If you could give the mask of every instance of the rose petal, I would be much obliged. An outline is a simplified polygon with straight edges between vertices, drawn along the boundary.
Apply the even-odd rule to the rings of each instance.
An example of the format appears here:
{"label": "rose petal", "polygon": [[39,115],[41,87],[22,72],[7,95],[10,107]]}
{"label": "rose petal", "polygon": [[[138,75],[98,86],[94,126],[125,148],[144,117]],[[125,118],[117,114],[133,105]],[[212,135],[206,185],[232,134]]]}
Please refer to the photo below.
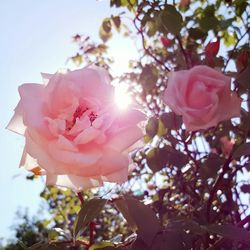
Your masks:
{"label": "rose petal", "polygon": [[26,128],[26,127],[23,122],[23,116],[22,111],[21,104],[19,101],[19,103],[15,109],[15,112],[9,123],[6,128],[11,131],[15,132],[19,134],[24,135]]}
{"label": "rose petal", "polygon": [[72,189],[76,192],[78,192],[82,190],[84,190],[95,187],[102,186],[103,184],[102,180],[99,178],[87,178],[79,176],[69,175],[59,175],[47,174],[46,183],[48,185],[55,185]]}
{"label": "rose petal", "polygon": [[113,148],[113,149],[118,151],[121,152],[125,150],[132,145],[137,141],[143,137],[143,134],[141,130],[136,126],[130,126],[132,127],[128,127],[120,131],[109,140],[107,144],[108,147]]}
{"label": "rose petal", "polygon": [[92,141],[100,135],[101,131],[93,127],[90,127],[86,129],[81,132],[74,140],[74,142],[76,145],[89,143],[90,142]]}

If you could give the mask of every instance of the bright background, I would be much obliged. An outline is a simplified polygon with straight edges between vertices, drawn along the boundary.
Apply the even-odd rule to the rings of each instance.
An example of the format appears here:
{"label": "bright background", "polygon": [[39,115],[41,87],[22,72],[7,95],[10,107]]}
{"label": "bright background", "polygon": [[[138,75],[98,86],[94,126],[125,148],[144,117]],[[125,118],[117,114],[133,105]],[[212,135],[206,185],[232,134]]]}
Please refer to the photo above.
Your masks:
{"label": "bright background", "polygon": [[[0,84],[1,88],[0,93],[0,150],[1,154],[0,173],[0,238],[9,238],[14,235],[9,228],[16,220],[15,212],[21,208],[28,208],[29,214],[33,215],[37,215],[41,201],[38,194],[43,190],[44,184],[42,180],[31,181],[27,181],[25,177],[27,172],[18,168],[24,142],[22,137],[7,130],[5,128],[13,114],[13,110],[18,102],[19,98],[17,87],[23,83],[41,83],[40,72],[54,73],[61,68],[69,67],[71,65],[66,65],[67,58],[74,55],[77,51],[77,47],[72,41],[72,36],[77,33],[88,35],[94,40],[99,41],[98,32],[102,19],[115,12],[115,9],[110,9],[108,0],[99,1],[91,0],[76,0],[72,1],[68,0],[44,0],[40,1],[28,0],[0,0]],[[135,50],[135,44],[131,41],[116,34],[109,44],[111,48],[110,53],[115,58],[114,72],[118,73],[124,71],[127,66],[128,60],[133,58],[132,55],[136,55]]]}

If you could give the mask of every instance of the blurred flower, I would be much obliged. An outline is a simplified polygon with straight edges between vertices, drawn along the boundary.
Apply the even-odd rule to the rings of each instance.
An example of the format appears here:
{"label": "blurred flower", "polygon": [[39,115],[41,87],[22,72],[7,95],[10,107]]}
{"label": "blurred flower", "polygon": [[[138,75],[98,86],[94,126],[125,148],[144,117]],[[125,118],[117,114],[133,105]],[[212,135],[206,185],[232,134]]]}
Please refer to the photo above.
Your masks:
{"label": "blurred flower", "polygon": [[170,41],[167,37],[163,36],[159,39],[161,39],[161,43],[162,43],[164,47],[169,47],[171,44],[171,39]]}
{"label": "blurred flower", "polygon": [[230,78],[215,70],[207,66],[196,66],[189,70],[183,70],[169,73],[168,85],[163,98],[165,103],[177,114],[183,116],[183,120],[187,130],[192,131],[209,128],[216,125],[221,121],[240,116],[240,111],[241,101],[237,94],[230,90]]}

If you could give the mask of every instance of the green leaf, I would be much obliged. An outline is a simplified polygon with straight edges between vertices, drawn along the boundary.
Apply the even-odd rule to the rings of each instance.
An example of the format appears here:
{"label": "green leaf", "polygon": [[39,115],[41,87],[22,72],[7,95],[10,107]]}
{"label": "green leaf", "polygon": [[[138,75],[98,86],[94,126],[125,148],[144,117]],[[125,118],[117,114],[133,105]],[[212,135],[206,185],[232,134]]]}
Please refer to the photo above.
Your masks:
{"label": "green leaf", "polygon": [[177,130],[181,127],[182,123],[182,117],[177,115],[172,112],[168,112],[170,113],[164,113],[160,116],[160,120],[163,122],[164,126],[168,129]]}
{"label": "green leaf", "polygon": [[165,136],[163,135],[167,134],[167,130],[163,122],[159,119],[158,122],[158,126],[157,135],[160,137]]}
{"label": "green leaf", "polygon": [[228,47],[230,47],[230,46],[235,44],[237,40],[237,36],[235,32],[232,34],[228,32],[225,32],[223,36],[223,40],[224,44]]}
{"label": "green leaf", "polygon": [[215,178],[217,175],[217,173],[220,168],[224,162],[225,161],[216,154],[211,153],[208,157],[206,161],[203,163],[200,169],[200,173],[203,180],[206,181],[207,181],[208,178]]}
{"label": "green leaf", "polygon": [[198,28],[190,28],[189,31],[189,36],[195,40],[201,39],[206,37],[207,36],[207,32],[205,32]]}
{"label": "green leaf", "polygon": [[114,203],[117,208],[122,214],[123,216],[126,220],[130,226],[133,232],[134,230],[134,233],[137,229],[137,224],[136,226],[135,222],[131,216],[129,212],[128,206],[126,200],[123,198],[119,198],[114,201]]}
{"label": "green leaf", "polygon": [[156,117],[151,117],[148,121],[146,127],[146,131],[147,135],[151,137],[151,138],[155,136],[157,134],[158,128],[158,121]]}
{"label": "green leaf", "polygon": [[89,250],[104,249],[107,247],[112,247],[115,245],[111,242],[107,241],[102,241],[104,242],[100,242],[92,244],[89,248]]}
{"label": "green leaf", "polygon": [[206,32],[210,30],[217,30],[217,27],[219,23],[219,20],[214,16],[206,16],[202,17],[199,21],[200,26],[203,31]]}
{"label": "green leaf", "polygon": [[236,10],[236,14],[237,16],[241,16],[246,9],[247,5],[247,1],[245,0],[236,0],[235,2]]}
{"label": "green leaf", "polygon": [[233,225],[228,224],[226,225],[210,225],[206,226],[207,231],[211,233],[215,233],[219,235],[228,239],[243,242],[250,243],[250,233],[245,229],[237,227]]}
{"label": "green leaf", "polygon": [[140,78],[139,80],[143,87],[145,91],[149,92],[150,91],[155,87],[158,79],[158,71],[156,67],[152,64],[146,64],[143,68],[141,73]]}
{"label": "green leaf", "polygon": [[95,198],[88,201],[85,201],[82,206],[80,211],[79,212],[74,225],[74,237],[76,238],[79,233],[83,230],[84,230],[87,225],[100,213],[107,201],[108,200],[104,199]]}
{"label": "green leaf", "polygon": [[160,224],[156,216],[156,215],[150,207],[145,205],[141,202],[135,199],[131,198],[125,198],[128,208],[130,214],[137,226],[138,230],[137,229],[138,237],[139,237],[148,245],[146,246],[150,246],[154,238],[160,229]]}
{"label": "green leaf", "polygon": [[62,236],[66,238],[66,235],[64,231],[60,228],[54,228],[50,230],[49,231],[48,236],[49,240],[57,240],[59,236]]}
{"label": "green leaf", "polygon": [[245,155],[250,155],[250,143],[244,143],[246,144],[241,144],[235,151],[233,154],[233,158],[238,158]]}
{"label": "green leaf", "polygon": [[162,12],[160,13],[159,18],[160,18],[159,23],[161,31],[165,34],[168,34],[169,32],[175,35],[177,35],[179,34],[182,27],[182,24],[183,20],[181,15],[176,9],[173,5],[169,5],[167,4]]}
{"label": "green leaf", "polygon": [[105,18],[103,21],[102,26],[103,30],[107,33],[109,33],[111,30],[111,26],[112,28],[110,18]]}
{"label": "green leaf", "polygon": [[157,29],[157,23],[153,21],[148,21],[147,24],[148,29],[147,34],[150,38],[151,37],[156,33]]}

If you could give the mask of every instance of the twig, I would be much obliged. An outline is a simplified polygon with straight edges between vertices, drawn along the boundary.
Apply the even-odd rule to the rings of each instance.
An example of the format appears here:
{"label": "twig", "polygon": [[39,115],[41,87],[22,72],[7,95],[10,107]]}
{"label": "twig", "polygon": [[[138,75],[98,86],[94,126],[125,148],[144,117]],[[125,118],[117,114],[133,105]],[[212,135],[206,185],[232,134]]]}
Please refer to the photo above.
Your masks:
{"label": "twig", "polygon": [[232,153],[228,158],[227,160],[223,166],[222,171],[216,180],[214,185],[210,193],[209,199],[208,199],[207,203],[207,207],[206,214],[207,222],[211,221],[210,220],[210,211],[213,200],[214,197],[218,189],[223,178],[225,173],[229,170],[229,165],[232,159]]}
{"label": "twig", "polygon": [[187,54],[184,48],[181,40],[179,36],[177,35],[176,34],[176,38],[179,44],[180,48],[185,60],[186,65],[188,69],[190,68],[189,65],[189,59]]}
{"label": "twig", "polygon": [[140,21],[138,17],[138,14],[137,14],[133,21],[135,27],[138,33],[141,35],[142,43],[143,48],[146,53],[147,54],[155,60],[156,62],[164,67],[164,69],[170,72],[171,71],[165,64],[165,63],[160,60],[153,54],[151,52],[149,49],[149,48],[146,47],[145,43],[145,39],[142,27],[139,28],[136,23],[136,21]]}
{"label": "twig", "polygon": [[244,34],[239,38],[237,40],[236,44],[235,44],[233,49],[231,53],[230,54],[230,55],[227,60],[225,66],[223,70],[223,73],[225,73],[225,72],[230,60],[231,60],[234,54],[235,50],[240,42],[244,37],[247,33],[248,35],[249,29],[249,27]]}
{"label": "twig", "polygon": [[77,195],[81,203],[82,206],[84,204],[84,200],[83,196],[81,192],[77,192]]}

